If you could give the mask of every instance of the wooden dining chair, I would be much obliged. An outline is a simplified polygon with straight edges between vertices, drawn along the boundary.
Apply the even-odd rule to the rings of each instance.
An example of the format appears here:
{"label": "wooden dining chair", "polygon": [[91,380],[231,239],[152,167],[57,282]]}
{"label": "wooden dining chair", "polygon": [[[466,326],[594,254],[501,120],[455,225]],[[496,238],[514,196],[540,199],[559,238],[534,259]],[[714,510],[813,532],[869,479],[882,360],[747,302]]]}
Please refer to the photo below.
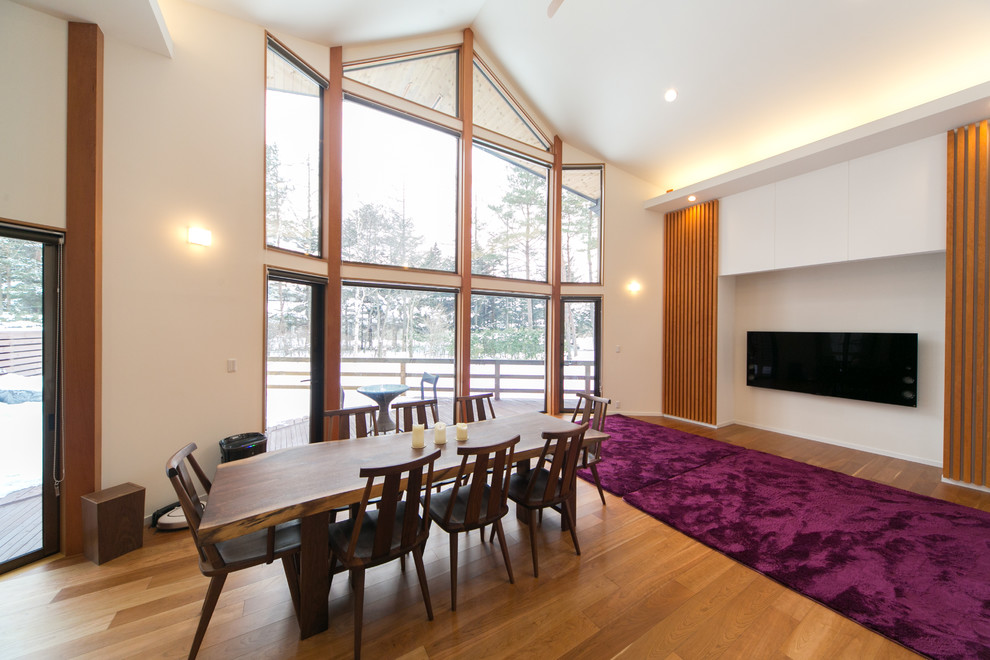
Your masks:
{"label": "wooden dining chair", "polygon": [[[330,577],[331,581],[339,563],[350,573],[354,596],[354,658],[360,658],[362,628],[365,570],[412,553],[414,558],[421,589],[429,620],[434,620],[423,559],[423,552],[429,533],[430,484],[433,477],[434,462],[441,454],[439,449],[431,453],[403,464],[361,468],[359,475],[368,480],[357,513],[353,518],[329,525],[330,545]],[[377,509],[369,510],[368,505],[375,485],[382,487]]]}
{"label": "wooden dining chair", "polygon": [[508,513],[507,496],[514,448],[521,438],[517,436],[498,444],[476,447],[458,447],[457,454],[462,457],[460,468],[451,488],[434,495],[430,503],[429,513],[433,521],[449,535],[451,585],[451,610],[456,612],[458,533],[466,533],[493,524],[499,540],[501,551],[510,583],[514,583],[513,575],[501,520]]}
{"label": "wooden dining chair", "polygon": [[193,473],[207,495],[213,485],[193,455],[197,447],[191,442],[173,455],[166,463],[166,473],[177,494],[199,554],[199,567],[204,576],[210,577],[210,583],[202,608],[199,622],[188,657],[192,659],[197,655],[228,574],[235,571],[262,564],[269,564],[277,559],[281,560],[292,600],[297,616],[299,611],[299,564],[300,534],[298,522],[280,525],[214,544],[205,543],[200,540],[198,530],[205,506],[192,477]]}
{"label": "wooden dining chair", "polygon": [[495,414],[492,402],[493,392],[469,395],[456,397],[455,402],[455,422],[472,422],[495,418]]}
{"label": "wooden dining chair", "polygon": [[[604,424],[608,405],[611,403],[610,399],[596,396],[589,393],[576,393],[578,401],[571,418],[571,422],[579,424],[589,424],[590,428],[600,431],[604,431]],[[586,446],[582,452],[581,467],[590,468],[593,477],[601,499],[603,507],[606,503],[598,473],[597,464],[602,460],[601,451],[602,442],[600,441]]]}
{"label": "wooden dining chair", "polygon": [[534,511],[558,507],[569,528],[576,554],[580,556],[580,548],[576,532],[576,517],[572,505],[572,497],[575,491],[576,471],[588,425],[583,424],[573,430],[541,433],[545,443],[535,467],[528,470],[512,474],[509,480],[508,498],[527,511],[534,575],[538,578],[538,552]]}
{"label": "wooden dining chair", "polygon": [[434,425],[438,420],[438,400],[434,398],[393,403],[391,407],[396,413],[396,433],[411,432],[413,423],[424,424],[424,428],[431,428],[427,413],[429,412]]}
{"label": "wooden dining chair", "polygon": [[373,436],[377,436],[379,432],[377,422],[377,415],[380,408],[376,405],[327,411],[324,412],[324,438],[331,441],[335,440]]}

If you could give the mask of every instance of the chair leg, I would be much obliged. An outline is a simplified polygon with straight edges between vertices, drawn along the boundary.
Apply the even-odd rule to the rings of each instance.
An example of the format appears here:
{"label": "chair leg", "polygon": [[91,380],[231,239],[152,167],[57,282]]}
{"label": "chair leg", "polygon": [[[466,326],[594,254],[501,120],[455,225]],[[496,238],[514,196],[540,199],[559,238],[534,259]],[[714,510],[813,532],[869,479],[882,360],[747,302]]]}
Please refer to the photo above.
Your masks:
{"label": "chair leg", "polygon": [[497,533],[502,554],[509,578],[510,584],[514,584],[514,580],[508,551],[501,519],[497,519],[494,524],[495,530]]}
{"label": "chair leg", "polygon": [[220,574],[212,577],[202,607],[200,619],[189,655],[189,660],[193,660],[197,655],[205,634],[207,628],[228,574]]}
{"label": "chair leg", "polygon": [[593,462],[590,466],[591,471],[601,499],[603,506],[607,505],[606,504],[603,489],[601,485],[597,469],[597,464]]}
{"label": "chair leg", "polygon": [[533,561],[534,577],[538,577],[538,553],[534,515],[532,509],[527,509],[528,515],[528,523],[531,545],[531,552]]}
{"label": "chair leg", "polygon": [[449,539],[450,569],[451,585],[451,611],[456,611],[457,581],[457,566],[458,534],[454,532],[448,533]]}
{"label": "chair leg", "polygon": [[364,587],[365,585],[365,569],[362,567],[350,571],[353,585],[354,597],[354,656],[355,660],[359,660],[362,644],[363,614]]}
{"label": "chair leg", "polygon": [[576,532],[576,523],[573,509],[569,500],[565,499],[562,504],[564,513],[567,519],[569,529],[577,555],[581,554],[580,548]]}
{"label": "chair leg", "polygon": [[299,553],[294,554],[283,557],[282,562],[288,586],[296,615],[298,620],[300,601],[299,578],[300,572]]}
{"label": "chair leg", "polygon": [[425,546],[425,541],[423,545],[413,547],[412,552],[415,562],[418,576],[429,620],[432,621],[434,618],[423,559],[423,550]]}

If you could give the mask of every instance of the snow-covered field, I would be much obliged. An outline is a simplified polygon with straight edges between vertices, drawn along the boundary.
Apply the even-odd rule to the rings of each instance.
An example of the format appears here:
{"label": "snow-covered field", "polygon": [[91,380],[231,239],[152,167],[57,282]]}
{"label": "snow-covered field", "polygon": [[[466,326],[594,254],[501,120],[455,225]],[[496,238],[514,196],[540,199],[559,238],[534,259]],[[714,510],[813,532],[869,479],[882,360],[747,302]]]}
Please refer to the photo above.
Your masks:
{"label": "snow-covered field", "polygon": [[[0,403],[0,455],[3,459],[0,463],[0,498],[14,491],[41,484],[42,474],[43,404],[39,402],[25,402],[14,404]],[[42,388],[42,376],[27,377],[15,374],[0,374],[0,390],[24,391],[24,390],[40,392]]]}

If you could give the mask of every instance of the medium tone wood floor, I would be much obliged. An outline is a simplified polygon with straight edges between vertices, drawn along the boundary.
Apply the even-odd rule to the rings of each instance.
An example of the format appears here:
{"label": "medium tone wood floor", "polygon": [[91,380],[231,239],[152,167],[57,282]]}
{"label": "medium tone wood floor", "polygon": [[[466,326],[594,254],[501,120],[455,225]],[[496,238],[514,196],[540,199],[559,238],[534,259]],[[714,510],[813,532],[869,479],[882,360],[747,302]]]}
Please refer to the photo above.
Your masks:
{"label": "medium tone wood floor", "polygon": [[[436,620],[428,623],[413,569],[402,572],[397,562],[368,571],[363,655],[368,658],[460,658],[497,657],[673,659],[714,658],[911,658],[917,655],[665,526],[609,494],[603,508],[594,487],[580,481],[578,532],[583,554],[577,558],[567,532],[561,534],[558,515],[547,513],[540,529],[540,578],[533,579],[527,531],[510,514],[505,523],[516,584],[508,584],[497,544],[482,543],[477,533],[460,539],[458,612],[450,612],[447,538],[435,526],[425,557]],[[194,547],[187,530],[165,533],[147,532],[144,548],[97,567],[81,557],[59,558],[24,568],[0,578],[0,658],[180,658],[187,654],[208,582],[198,571]],[[348,658],[352,652],[352,603],[346,579],[338,575],[332,586],[330,631],[300,642],[280,564],[237,572],[228,580],[204,642],[200,658]],[[990,511],[990,494],[940,483],[940,469],[738,426],[715,430],[654,418],[644,419]]]}

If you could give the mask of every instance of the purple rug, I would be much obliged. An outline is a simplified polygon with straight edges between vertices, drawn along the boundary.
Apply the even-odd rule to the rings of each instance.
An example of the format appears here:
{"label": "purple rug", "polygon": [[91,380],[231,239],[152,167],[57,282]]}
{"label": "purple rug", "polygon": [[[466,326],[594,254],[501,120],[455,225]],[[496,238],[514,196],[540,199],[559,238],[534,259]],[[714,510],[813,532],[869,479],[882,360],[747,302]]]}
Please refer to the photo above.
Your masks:
{"label": "purple rug", "polygon": [[[626,501],[701,542],[911,649],[935,658],[990,658],[990,514],[984,512],[752,450],[744,450],[662,481],[655,482],[625,496]],[[648,453],[624,458],[628,462],[655,460]],[[711,441],[699,438],[705,448]]]}
{"label": "purple rug", "polygon": [[[747,450],[742,448],[620,415],[606,416],[604,428],[610,435],[610,439],[602,444],[602,462],[597,466],[601,484],[604,489],[615,495],[622,496],[655,482],[675,476],[724,457]],[[582,478],[593,483],[593,478],[588,468],[577,471]]]}

